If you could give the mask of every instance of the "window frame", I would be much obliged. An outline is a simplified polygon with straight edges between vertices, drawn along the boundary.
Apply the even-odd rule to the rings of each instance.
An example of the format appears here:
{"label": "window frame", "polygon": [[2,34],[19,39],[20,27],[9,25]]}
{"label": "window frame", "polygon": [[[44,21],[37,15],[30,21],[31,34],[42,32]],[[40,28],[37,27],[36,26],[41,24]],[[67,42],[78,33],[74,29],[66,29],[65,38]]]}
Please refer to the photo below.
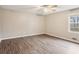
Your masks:
{"label": "window frame", "polygon": [[72,33],[76,33],[79,34],[79,32],[77,31],[72,31],[70,25],[71,21],[70,23],[70,17],[73,16],[79,16],[79,13],[71,13],[73,14],[69,14],[68,17],[68,32]]}

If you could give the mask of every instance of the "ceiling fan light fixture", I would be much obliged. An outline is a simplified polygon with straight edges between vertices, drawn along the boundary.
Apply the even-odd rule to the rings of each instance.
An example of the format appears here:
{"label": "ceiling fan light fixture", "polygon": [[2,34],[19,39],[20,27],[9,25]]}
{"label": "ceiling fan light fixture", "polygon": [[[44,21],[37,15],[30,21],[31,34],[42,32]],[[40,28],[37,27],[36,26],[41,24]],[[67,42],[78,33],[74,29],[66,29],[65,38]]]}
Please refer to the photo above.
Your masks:
{"label": "ceiling fan light fixture", "polygon": [[39,7],[44,7],[53,8],[59,6],[57,5],[43,5]]}

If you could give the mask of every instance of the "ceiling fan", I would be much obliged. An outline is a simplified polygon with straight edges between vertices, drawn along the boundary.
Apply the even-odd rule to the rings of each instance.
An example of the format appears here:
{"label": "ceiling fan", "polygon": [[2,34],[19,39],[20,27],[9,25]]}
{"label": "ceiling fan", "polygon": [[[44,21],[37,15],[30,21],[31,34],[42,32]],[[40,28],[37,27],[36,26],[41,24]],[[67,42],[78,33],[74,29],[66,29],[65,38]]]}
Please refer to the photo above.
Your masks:
{"label": "ceiling fan", "polygon": [[40,7],[49,7],[50,8],[57,7],[57,5],[43,5]]}
{"label": "ceiling fan", "polygon": [[55,11],[57,10],[55,9],[59,6],[57,5],[41,5],[37,11],[37,15],[46,15],[50,14]]}

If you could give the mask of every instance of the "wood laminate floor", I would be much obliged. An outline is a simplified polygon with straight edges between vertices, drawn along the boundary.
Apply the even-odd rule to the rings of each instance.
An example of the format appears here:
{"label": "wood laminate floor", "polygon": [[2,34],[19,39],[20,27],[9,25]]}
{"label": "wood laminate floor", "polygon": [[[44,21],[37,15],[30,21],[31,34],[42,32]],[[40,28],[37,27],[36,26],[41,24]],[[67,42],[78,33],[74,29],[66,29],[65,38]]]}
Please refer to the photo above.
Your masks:
{"label": "wood laminate floor", "polygon": [[38,36],[33,36],[18,38],[13,39],[3,40],[0,44],[0,53],[3,54],[70,54],[79,53],[79,45],[74,43],[63,40],[53,37],[46,35],[36,35]]}

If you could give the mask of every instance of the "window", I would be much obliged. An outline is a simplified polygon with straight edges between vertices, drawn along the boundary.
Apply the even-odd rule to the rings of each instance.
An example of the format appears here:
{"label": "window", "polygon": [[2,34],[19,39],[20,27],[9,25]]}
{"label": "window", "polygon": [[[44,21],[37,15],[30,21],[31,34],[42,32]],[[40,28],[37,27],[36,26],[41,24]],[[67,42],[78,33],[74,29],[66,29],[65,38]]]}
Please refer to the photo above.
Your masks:
{"label": "window", "polygon": [[79,32],[79,16],[77,15],[71,15],[69,18],[69,28],[71,32]]}

